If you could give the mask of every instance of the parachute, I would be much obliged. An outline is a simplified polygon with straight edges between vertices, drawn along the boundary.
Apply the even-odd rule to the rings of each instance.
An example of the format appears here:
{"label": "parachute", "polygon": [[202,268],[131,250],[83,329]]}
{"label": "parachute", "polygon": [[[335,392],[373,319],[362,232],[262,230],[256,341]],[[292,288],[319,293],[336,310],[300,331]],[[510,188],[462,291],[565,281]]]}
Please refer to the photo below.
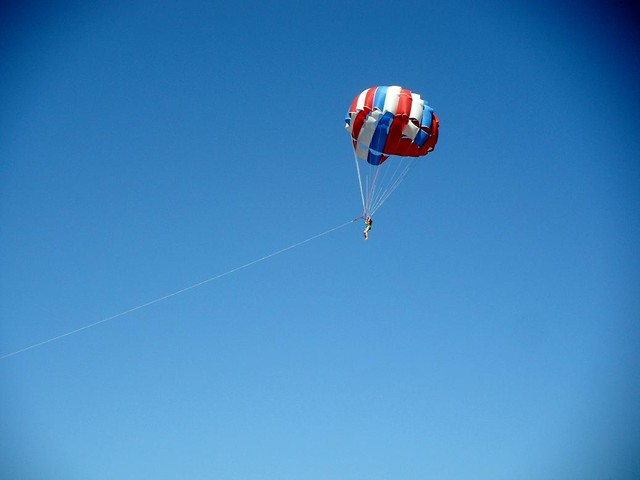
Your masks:
{"label": "parachute", "polygon": [[419,95],[399,86],[377,86],[365,90],[354,99],[345,118],[346,130],[351,134],[363,208],[363,217],[372,216],[395,190],[417,163],[418,158],[426,155],[434,149],[438,138],[439,121],[433,110]]}

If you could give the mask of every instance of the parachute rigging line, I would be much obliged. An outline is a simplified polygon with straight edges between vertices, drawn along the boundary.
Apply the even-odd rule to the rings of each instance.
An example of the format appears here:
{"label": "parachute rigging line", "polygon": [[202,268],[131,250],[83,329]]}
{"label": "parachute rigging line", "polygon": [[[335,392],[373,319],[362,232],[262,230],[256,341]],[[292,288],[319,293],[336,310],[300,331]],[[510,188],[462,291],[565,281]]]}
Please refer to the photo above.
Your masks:
{"label": "parachute rigging line", "polygon": [[357,152],[354,149],[354,158],[356,166],[361,196],[363,208],[363,217],[366,213],[366,206],[364,194],[363,189],[363,184],[361,176],[360,166],[358,160]]}
{"label": "parachute rigging line", "polygon": [[[418,163],[420,160],[414,157],[407,157],[405,158],[396,158],[387,160],[382,168],[387,167],[384,173],[384,178],[380,182],[387,186],[377,194],[377,200],[370,205],[371,214],[375,213],[386,201],[389,197],[402,182]],[[395,168],[391,169],[391,163],[395,164]]]}
{"label": "parachute rigging line", "polygon": [[0,360],[5,359],[50,343],[81,332],[126,315],[158,303],[234,273],[293,249],[340,229],[355,222],[359,219],[357,218],[298,242],[245,264],[173,292],[149,301],[132,308],[64,333],[0,356]]}
{"label": "parachute rigging line", "polygon": [[371,216],[380,208],[403,181],[418,163],[421,159],[414,157],[402,157],[390,158],[381,165],[374,166],[358,158],[356,153],[354,153],[358,179],[361,194],[363,209],[363,217]]}

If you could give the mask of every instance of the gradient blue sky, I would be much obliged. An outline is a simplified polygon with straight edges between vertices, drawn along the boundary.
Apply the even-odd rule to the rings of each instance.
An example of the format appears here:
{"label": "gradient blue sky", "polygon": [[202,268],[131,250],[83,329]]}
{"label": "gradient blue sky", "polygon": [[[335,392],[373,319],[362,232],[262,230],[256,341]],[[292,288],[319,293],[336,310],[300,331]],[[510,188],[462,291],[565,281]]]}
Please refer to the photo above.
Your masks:
{"label": "gradient blue sky", "polygon": [[4,478],[37,479],[505,479],[634,479],[640,477],[640,264],[637,251],[640,243],[640,54],[637,11],[622,2],[431,2],[331,1],[217,2],[4,2],[0,18],[0,356],[119,313],[244,264],[349,221],[360,213],[360,197],[344,115],[355,94],[372,85],[398,84],[423,94],[441,119],[440,143],[378,212],[369,243],[361,239],[361,224],[351,225],[218,280],[63,339],[0,360],[0,471]]}

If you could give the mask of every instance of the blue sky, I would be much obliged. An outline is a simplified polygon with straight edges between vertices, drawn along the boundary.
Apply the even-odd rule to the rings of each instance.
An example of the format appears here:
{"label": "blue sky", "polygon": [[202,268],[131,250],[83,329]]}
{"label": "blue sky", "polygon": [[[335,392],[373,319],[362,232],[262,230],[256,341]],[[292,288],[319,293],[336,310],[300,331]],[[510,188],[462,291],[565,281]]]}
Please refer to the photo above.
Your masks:
{"label": "blue sky", "polygon": [[633,479],[640,475],[639,287],[640,72],[637,11],[623,2],[606,7],[596,2],[402,2],[247,2],[201,2],[8,3],[0,17],[0,355],[5,355],[118,314],[266,256],[341,225],[360,214],[360,195],[344,116],[354,96],[372,85],[401,85],[422,94],[441,119],[440,142],[379,211],[369,242],[361,240],[362,223],[352,224],[196,288],[77,333],[0,360],[0,469],[6,478],[84,479],[329,479]]}

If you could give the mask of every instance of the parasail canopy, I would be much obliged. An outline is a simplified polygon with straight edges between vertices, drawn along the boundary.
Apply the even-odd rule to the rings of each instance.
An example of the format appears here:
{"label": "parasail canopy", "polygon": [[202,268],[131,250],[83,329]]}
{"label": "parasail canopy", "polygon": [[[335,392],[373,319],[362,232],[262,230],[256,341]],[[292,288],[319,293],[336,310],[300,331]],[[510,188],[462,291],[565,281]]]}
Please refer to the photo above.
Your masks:
{"label": "parasail canopy", "polygon": [[[379,86],[366,89],[354,99],[345,118],[346,130],[351,134],[363,205],[363,216],[371,216],[397,187],[415,165],[415,159],[426,155],[434,149],[438,138],[439,121],[433,110],[418,94],[399,86]],[[401,158],[388,158],[392,156]]]}

